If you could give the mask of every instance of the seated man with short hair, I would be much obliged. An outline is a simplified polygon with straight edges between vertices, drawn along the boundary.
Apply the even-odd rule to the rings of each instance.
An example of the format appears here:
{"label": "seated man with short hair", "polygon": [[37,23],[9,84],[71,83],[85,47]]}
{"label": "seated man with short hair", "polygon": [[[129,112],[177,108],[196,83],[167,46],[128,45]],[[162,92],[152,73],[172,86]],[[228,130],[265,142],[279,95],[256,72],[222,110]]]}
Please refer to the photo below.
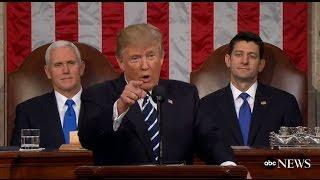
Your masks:
{"label": "seated man with short hair", "polygon": [[82,92],[81,77],[85,68],[85,64],[81,59],[79,50],[72,42],[60,40],[53,43],[47,48],[45,56],[46,65],[45,65],[44,69],[47,76],[51,80],[54,91],[28,100],[17,105],[16,112],[15,125],[11,141],[11,146],[20,146],[21,129],[40,129],[40,147],[48,149],[56,149],[60,147],[60,145],[69,143],[69,132],[77,130],[78,121],[81,117],[81,102],[80,97]]}
{"label": "seated man with short hair", "polygon": [[216,91],[204,97],[200,101],[198,115],[198,119],[208,124],[216,124],[222,131],[225,143],[232,146],[269,146],[269,135],[271,131],[278,132],[281,126],[299,126],[302,122],[302,117],[295,97],[291,94],[282,90],[271,87],[258,82],[258,73],[264,69],[265,61],[263,58],[264,44],[259,36],[250,32],[241,32],[234,37],[229,44],[229,50],[225,57],[226,66],[230,69],[231,82],[226,87]]}

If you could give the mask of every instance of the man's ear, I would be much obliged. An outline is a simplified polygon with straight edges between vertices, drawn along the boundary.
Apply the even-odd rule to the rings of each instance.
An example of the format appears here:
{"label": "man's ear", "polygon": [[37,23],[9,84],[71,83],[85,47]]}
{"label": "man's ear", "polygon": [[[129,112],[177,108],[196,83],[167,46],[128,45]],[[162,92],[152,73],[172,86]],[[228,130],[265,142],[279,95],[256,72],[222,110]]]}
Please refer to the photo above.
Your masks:
{"label": "man's ear", "polygon": [[123,59],[119,58],[121,57],[116,56],[116,59],[121,70],[124,71],[124,68]]}
{"label": "man's ear", "polygon": [[231,56],[228,54],[226,54],[225,57],[225,63],[228,68],[230,68],[230,66]]}
{"label": "man's ear", "polygon": [[258,68],[259,72],[262,72],[265,66],[265,59],[260,59],[259,70]]}
{"label": "man's ear", "polygon": [[48,66],[49,65],[45,65],[44,68],[46,75],[48,79],[51,79],[51,77]]}
{"label": "man's ear", "polygon": [[85,68],[85,61],[81,60],[80,63],[80,75],[82,76],[84,72]]}

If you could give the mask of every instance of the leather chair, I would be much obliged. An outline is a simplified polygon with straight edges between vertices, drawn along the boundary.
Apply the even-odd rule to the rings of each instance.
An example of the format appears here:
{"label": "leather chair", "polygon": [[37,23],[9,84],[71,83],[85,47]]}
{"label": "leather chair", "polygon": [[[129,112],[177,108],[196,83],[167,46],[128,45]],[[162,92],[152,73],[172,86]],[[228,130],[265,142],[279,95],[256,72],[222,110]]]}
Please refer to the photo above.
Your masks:
{"label": "leather chair", "polygon": [[[291,62],[289,57],[285,53],[284,51],[277,47],[269,43],[265,43],[264,52],[264,58],[266,61],[266,65],[264,69],[258,76],[258,80],[263,83],[286,91],[294,95],[298,101],[299,107],[303,116],[303,124],[307,126],[307,87],[306,74],[297,70]],[[200,99],[201,98],[221,88],[226,87],[230,80],[230,71],[226,66],[224,60],[225,55],[228,50],[228,44],[227,44],[215,50],[207,59],[201,68],[197,71],[191,73],[190,82],[198,87]]]}
{"label": "leather chair", "polygon": [[[53,90],[50,79],[49,81],[46,76],[44,69],[45,61],[45,52],[47,48],[50,44],[46,44],[34,50],[25,60],[21,67],[15,72],[8,74],[7,99],[7,142],[10,142],[12,131],[14,126],[15,112],[16,105],[24,101],[33,97],[38,96]],[[94,84],[107,80],[114,79],[121,74],[116,73],[104,55],[99,51],[93,47],[90,46],[83,43],[75,43],[79,50],[81,55],[82,60],[84,61],[86,66],[85,71],[81,79],[83,88],[85,88]]]}

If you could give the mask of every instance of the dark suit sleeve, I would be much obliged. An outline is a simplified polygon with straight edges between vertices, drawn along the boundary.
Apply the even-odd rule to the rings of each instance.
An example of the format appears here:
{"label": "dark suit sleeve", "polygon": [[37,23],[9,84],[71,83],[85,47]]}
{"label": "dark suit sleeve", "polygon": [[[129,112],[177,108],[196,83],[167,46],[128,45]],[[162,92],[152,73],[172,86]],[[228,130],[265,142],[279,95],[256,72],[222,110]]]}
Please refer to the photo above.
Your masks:
{"label": "dark suit sleeve", "polygon": [[[104,144],[108,144],[109,138],[110,140],[113,132],[112,125],[113,106],[110,104],[106,104],[102,105],[93,101],[86,97],[87,98],[82,98],[84,118],[79,119],[79,124],[78,128],[79,128],[78,134],[80,142],[83,147],[87,149],[93,150],[98,148]],[[87,94],[82,94],[85,95]]]}
{"label": "dark suit sleeve", "polygon": [[21,129],[26,129],[30,128],[30,121],[28,115],[27,111],[26,113],[26,109],[23,105],[19,104],[18,106],[17,104],[16,111],[15,125],[14,127],[11,139],[11,141],[10,145],[13,146],[20,146],[21,142]]}
{"label": "dark suit sleeve", "polygon": [[[209,113],[206,112],[211,109],[208,107],[204,107],[207,105],[201,101],[200,102],[198,108],[196,122],[196,134],[197,148],[198,156],[204,161],[208,164],[214,164],[219,165],[226,161],[231,161],[235,162],[234,155],[231,147],[223,143],[222,134],[221,136],[221,131],[215,123],[213,117],[209,117]],[[212,111],[211,114],[212,116]]]}
{"label": "dark suit sleeve", "polygon": [[301,126],[302,124],[302,116],[296,99],[293,95],[289,94],[288,100],[287,103],[288,103],[286,107],[288,107],[287,108],[284,115],[284,119],[283,126],[293,127],[296,126]]}

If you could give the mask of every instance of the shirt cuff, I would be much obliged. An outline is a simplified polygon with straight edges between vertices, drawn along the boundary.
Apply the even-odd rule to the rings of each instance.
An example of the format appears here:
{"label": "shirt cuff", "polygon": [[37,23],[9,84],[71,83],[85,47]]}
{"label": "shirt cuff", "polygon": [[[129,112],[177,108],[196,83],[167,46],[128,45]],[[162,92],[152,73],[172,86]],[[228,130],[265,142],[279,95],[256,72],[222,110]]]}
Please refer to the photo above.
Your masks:
{"label": "shirt cuff", "polygon": [[237,164],[231,161],[226,161],[222,163],[221,162],[220,166],[237,166]]}
{"label": "shirt cuff", "polygon": [[116,131],[117,131],[120,126],[121,123],[123,118],[127,112],[128,112],[129,108],[119,116],[118,117],[117,104],[118,100],[114,103],[113,108],[113,130]]}

